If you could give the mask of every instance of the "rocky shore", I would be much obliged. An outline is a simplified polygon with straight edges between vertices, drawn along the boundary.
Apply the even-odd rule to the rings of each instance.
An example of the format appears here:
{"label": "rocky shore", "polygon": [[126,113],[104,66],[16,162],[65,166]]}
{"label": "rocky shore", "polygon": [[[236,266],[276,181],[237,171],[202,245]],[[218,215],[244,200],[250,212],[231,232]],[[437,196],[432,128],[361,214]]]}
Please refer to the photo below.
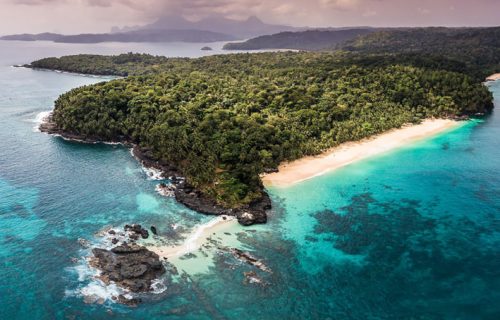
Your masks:
{"label": "rocky shore", "polygon": [[[92,255],[88,261],[89,265],[99,271],[97,278],[101,280],[104,284],[109,285],[113,283],[127,291],[135,294],[140,293],[146,293],[154,291],[153,282],[167,272],[159,256],[145,247],[137,244],[136,241],[141,238],[146,240],[149,236],[149,231],[136,224],[125,226],[123,232],[112,230],[107,231],[106,236],[111,239],[111,243],[115,246],[110,249],[96,248],[92,248]],[[112,298],[116,301],[123,304],[134,306],[141,302],[140,299],[124,295],[120,295]]]}
{"label": "rocky shore", "polygon": [[50,115],[39,127],[40,131],[46,133],[59,136],[68,140],[85,143],[118,143],[131,148],[134,156],[145,168],[154,168],[160,170],[164,178],[170,180],[171,185],[161,187],[165,195],[173,195],[177,201],[181,203],[190,209],[208,215],[224,215],[235,216],[240,224],[247,226],[255,224],[262,224],[267,222],[267,211],[271,209],[271,200],[262,185],[262,192],[263,196],[259,199],[247,205],[242,206],[238,208],[226,208],[219,205],[213,200],[189,184],[176,167],[166,162],[155,160],[151,151],[140,147],[131,142],[127,141],[126,137],[121,137],[114,141],[103,141],[97,137],[83,136],[63,130],[56,125]]}

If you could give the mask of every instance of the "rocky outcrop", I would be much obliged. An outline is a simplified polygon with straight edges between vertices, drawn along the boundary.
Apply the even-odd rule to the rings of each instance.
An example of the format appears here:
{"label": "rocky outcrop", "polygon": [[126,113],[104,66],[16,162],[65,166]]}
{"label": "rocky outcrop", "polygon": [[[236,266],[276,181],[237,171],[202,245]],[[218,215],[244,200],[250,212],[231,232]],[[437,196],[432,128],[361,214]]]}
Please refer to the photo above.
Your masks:
{"label": "rocky outcrop", "polygon": [[150,292],[152,281],[165,273],[165,268],[161,262],[159,256],[155,253],[142,246],[133,243],[129,244],[125,243],[109,250],[98,248],[92,249],[93,256],[90,260],[90,265],[100,270],[99,278],[106,284],[113,282],[119,286],[135,293],[142,292]]}
{"label": "rocky outcrop", "polygon": [[267,222],[267,210],[271,209],[271,201],[267,193],[263,192],[262,198],[255,201],[248,205],[233,209],[228,209],[218,205],[213,199],[207,197],[202,193],[191,186],[187,182],[183,181],[176,186],[175,193],[176,200],[191,209],[198,212],[210,215],[224,215],[235,216],[240,224],[247,226],[255,224],[262,224]]}
{"label": "rocky outcrop", "polygon": [[149,237],[149,233],[148,230],[144,229],[140,224],[133,224],[131,225],[125,225],[124,230],[129,232],[133,234],[140,235],[143,239],[147,239]]}

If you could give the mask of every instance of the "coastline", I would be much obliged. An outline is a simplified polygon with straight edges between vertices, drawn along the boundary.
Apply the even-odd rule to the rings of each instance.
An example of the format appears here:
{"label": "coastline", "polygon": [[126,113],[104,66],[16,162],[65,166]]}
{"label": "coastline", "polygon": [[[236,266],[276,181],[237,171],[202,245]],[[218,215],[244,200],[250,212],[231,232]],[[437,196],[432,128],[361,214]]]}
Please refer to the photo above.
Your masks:
{"label": "coastline", "polygon": [[23,68],[30,69],[36,71],[49,72],[53,72],[61,74],[65,74],[77,76],[107,80],[113,80],[118,79],[125,78],[125,76],[102,74],[85,73],[68,71],[56,69],[34,67],[29,64],[26,64],[22,65],[14,65],[10,67],[17,68]]}
{"label": "coastline", "polygon": [[287,187],[315,177],[320,176],[361,160],[384,153],[422,139],[433,136],[458,126],[460,122],[448,119],[428,119],[417,125],[408,125],[398,129],[394,129],[384,133],[356,142],[348,142],[328,150],[322,154],[317,156],[308,156],[288,163],[280,164],[278,172],[267,174],[261,176],[263,182],[266,187]]}
{"label": "coastline", "polygon": [[173,195],[177,201],[188,208],[201,214],[220,216],[224,215],[236,217],[241,225],[247,226],[255,224],[262,224],[267,222],[267,212],[272,207],[269,195],[263,189],[262,197],[249,204],[234,208],[225,208],[215,202],[215,200],[208,197],[188,183],[178,168],[162,160],[156,160],[151,150],[145,149],[126,139],[126,137],[121,137],[114,141],[104,141],[98,137],[93,137],[83,136],[62,130],[53,122],[52,115],[45,112],[45,117],[40,120],[39,131],[51,135],[59,137],[67,141],[90,144],[104,144],[121,145],[132,149],[131,154],[144,168],[153,168],[160,171],[162,177],[169,180],[173,188]]}
{"label": "coastline", "polygon": [[496,81],[500,80],[500,73],[495,73],[497,74],[493,74],[486,78],[486,81]]}

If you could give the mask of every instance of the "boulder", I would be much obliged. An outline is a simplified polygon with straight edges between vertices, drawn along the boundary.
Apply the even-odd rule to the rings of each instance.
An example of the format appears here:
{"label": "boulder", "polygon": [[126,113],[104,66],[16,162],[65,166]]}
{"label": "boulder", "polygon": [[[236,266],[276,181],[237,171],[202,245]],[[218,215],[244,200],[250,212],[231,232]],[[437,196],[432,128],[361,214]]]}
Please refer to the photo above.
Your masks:
{"label": "boulder", "polygon": [[153,280],[158,278],[166,271],[157,254],[142,246],[133,243],[131,244],[123,244],[109,250],[97,248],[92,249],[93,256],[90,262],[93,267],[95,267],[101,271],[100,278],[103,282],[108,283],[112,280],[118,285],[133,292],[147,292],[151,291],[151,284]]}
{"label": "boulder", "polygon": [[157,228],[155,226],[151,226],[150,228],[151,232],[155,235],[157,235]]}

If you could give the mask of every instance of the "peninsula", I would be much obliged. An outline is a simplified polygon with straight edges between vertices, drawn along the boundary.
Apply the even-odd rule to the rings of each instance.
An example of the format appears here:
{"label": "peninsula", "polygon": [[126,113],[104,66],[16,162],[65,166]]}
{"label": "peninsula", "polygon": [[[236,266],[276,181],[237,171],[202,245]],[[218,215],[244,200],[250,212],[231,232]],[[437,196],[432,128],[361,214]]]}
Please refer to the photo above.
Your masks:
{"label": "peninsula", "polygon": [[[480,29],[436,29],[430,28],[373,32],[346,43],[345,50],[326,52],[286,52],[222,55],[194,59],[162,57],[130,53],[117,56],[82,55],[43,59],[32,63],[28,67],[93,74],[117,75],[125,78],[74,89],[58,98],[49,122],[42,126],[43,131],[85,141],[105,141],[120,142],[134,146],[135,154],[143,163],[163,170],[172,183],[171,188],[177,200],[193,209],[207,214],[236,216],[241,224],[265,223],[271,204],[260,175],[278,171],[291,172],[280,164],[319,154],[348,142],[355,142],[402,127],[400,134],[390,134],[372,148],[363,142],[353,151],[344,154],[344,161],[320,165],[318,171],[297,167],[304,172],[281,182],[293,182],[406,143],[421,135],[432,134],[453,124],[450,120],[425,121],[428,119],[461,119],[488,113],[493,109],[492,96],[482,82],[500,63],[494,58],[500,47],[497,40],[498,28]],[[413,37],[423,34],[440,54],[429,54],[427,45],[421,53],[404,49],[412,44]],[[467,52],[468,56],[457,62],[456,43],[449,37],[464,33],[460,52]],[[490,38],[481,50],[477,50],[477,42]],[[420,124],[414,129],[407,128],[412,124]],[[271,182],[273,174],[263,179]]]}

